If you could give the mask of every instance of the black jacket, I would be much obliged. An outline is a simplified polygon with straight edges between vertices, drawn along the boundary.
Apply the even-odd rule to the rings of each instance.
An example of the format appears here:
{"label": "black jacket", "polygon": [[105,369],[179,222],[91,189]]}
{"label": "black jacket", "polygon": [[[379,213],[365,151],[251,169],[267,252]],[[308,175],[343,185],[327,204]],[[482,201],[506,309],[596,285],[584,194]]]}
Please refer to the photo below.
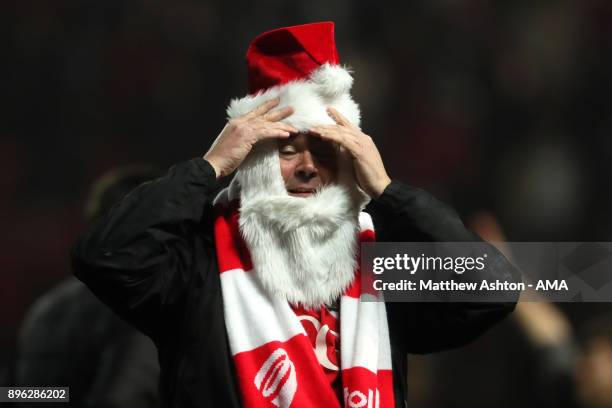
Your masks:
{"label": "black jacket", "polygon": [[[99,301],[83,283],[73,277],[50,290],[35,303],[26,316],[19,335],[14,373],[12,384],[19,386],[70,386],[70,406],[85,408],[150,408],[158,406],[158,390],[159,368],[156,356],[157,351],[151,340],[121,320],[106,306]],[[15,403],[14,407],[19,407],[21,403]]]}
{"label": "black jacket", "polygon": [[[214,239],[212,201],[216,183],[214,170],[206,160],[197,158],[176,165],[163,177],[139,186],[114,207],[106,217],[93,225],[75,244],[72,251],[72,261],[75,274],[89,286],[93,292],[125,319],[151,337],[158,347],[161,370],[160,389],[164,407],[240,407],[241,403],[226,331]],[[387,303],[387,310],[391,342],[396,406],[402,407],[406,398],[406,354],[431,352],[463,345],[481,334],[513,309],[515,303]],[[481,241],[476,235],[466,229],[454,211],[424,191],[393,181],[379,198],[371,202],[365,210],[371,214],[379,241]],[[516,271],[498,252],[493,250],[498,262],[488,262],[492,266],[482,272],[488,276],[502,280],[517,280]]]}

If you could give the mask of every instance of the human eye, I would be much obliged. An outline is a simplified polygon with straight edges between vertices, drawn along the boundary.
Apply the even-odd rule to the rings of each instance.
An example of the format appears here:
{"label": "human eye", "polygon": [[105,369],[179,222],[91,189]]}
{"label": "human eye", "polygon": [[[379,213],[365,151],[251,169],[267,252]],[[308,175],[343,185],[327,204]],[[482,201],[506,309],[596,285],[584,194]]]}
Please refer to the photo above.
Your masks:
{"label": "human eye", "polygon": [[284,146],[279,149],[279,152],[281,156],[288,157],[293,155],[297,153],[296,149],[293,147],[289,145],[285,146]]}

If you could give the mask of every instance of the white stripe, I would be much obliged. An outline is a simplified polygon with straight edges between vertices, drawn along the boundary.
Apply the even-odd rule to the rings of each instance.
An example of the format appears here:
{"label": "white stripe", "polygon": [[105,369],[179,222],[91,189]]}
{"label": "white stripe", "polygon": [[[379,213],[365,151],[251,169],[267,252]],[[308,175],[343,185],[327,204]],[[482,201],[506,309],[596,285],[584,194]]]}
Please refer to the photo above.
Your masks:
{"label": "white stripe", "polygon": [[[221,274],[225,318],[232,354],[249,351],[272,341],[284,342],[298,334],[305,334],[303,327],[286,301],[276,298],[269,300],[262,288],[258,285],[253,272],[246,272],[241,269],[235,269]],[[344,295],[341,299],[340,315],[341,328],[341,368],[363,367],[375,373],[381,369],[391,369],[391,360],[388,340],[379,344],[380,339],[388,339],[388,328],[384,302],[361,301]]]}
{"label": "white stripe", "polygon": [[390,346],[390,340],[388,328],[388,324],[386,312],[386,304],[382,301],[378,301],[374,303],[378,305],[379,339],[383,339],[384,343],[379,349],[378,360],[378,369],[392,369],[392,364]]}
{"label": "white stripe", "polygon": [[367,302],[354,298],[343,296],[341,300],[340,314],[341,330],[340,340],[341,344],[341,369],[356,367],[363,367],[375,373],[379,370],[391,369],[391,356],[388,335],[388,329],[384,302]]}
{"label": "white stripe", "polygon": [[254,272],[246,272],[241,269],[235,269],[221,273],[221,284],[223,295],[225,321],[229,337],[230,348],[233,355],[245,351],[249,351],[272,341],[284,342],[298,334],[305,334],[304,329],[287,302],[278,298],[268,297],[256,280]]}
{"label": "white stripe", "polygon": [[374,231],[374,227],[372,219],[370,215],[370,214],[364,212],[360,212],[359,217],[359,222],[361,233],[365,230],[370,230]]}

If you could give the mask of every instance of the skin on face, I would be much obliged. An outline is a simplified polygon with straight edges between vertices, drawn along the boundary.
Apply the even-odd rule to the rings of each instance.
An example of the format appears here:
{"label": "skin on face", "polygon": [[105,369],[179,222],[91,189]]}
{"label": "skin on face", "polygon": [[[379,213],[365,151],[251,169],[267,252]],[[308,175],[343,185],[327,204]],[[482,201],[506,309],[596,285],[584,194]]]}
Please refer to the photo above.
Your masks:
{"label": "skin on face", "polygon": [[305,133],[297,133],[286,139],[278,140],[279,159],[282,177],[289,195],[297,197],[308,197],[314,194],[317,189],[326,184],[334,183],[337,177],[338,169],[338,149],[336,145]]}

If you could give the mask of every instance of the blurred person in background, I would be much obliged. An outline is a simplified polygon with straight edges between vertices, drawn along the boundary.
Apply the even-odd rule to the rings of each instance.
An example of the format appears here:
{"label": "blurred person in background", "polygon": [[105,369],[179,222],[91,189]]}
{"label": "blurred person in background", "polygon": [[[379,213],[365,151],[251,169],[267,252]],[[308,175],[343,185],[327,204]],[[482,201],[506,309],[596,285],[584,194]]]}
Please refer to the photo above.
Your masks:
{"label": "blurred person in background", "polygon": [[[420,371],[413,369],[409,372],[409,382],[419,386],[419,393],[412,397],[413,407],[448,407],[459,406],[482,407],[513,407],[517,406],[583,408],[612,408],[612,316],[605,313],[598,317],[586,318],[572,325],[568,317],[557,304],[548,302],[536,292],[522,293],[530,300],[520,302],[511,317],[467,347],[442,353],[431,357],[409,357],[409,364],[418,366]],[[511,249],[506,243],[506,238],[496,217],[488,211],[478,211],[466,217],[466,224],[483,238],[497,246],[508,259],[512,259]],[[484,383],[488,381],[492,384],[474,393],[467,390],[473,382]],[[467,375],[459,377],[454,374],[460,369]],[[497,381],[490,382],[491,377]]]}
{"label": "blurred person in background", "polygon": [[[158,406],[158,390],[159,366],[155,347],[151,340],[124,322],[99,300],[91,292],[83,283],[72,277],[50,290],[37,300],[24,319],[18,339],[14,378],[9,382],[9,386],[70,386],[70,402],[72,406],[85,407],[145,408]],[[160,172],[148,166],[127,166],[107,172],[94,183],[85,210],[86,220],[91,224],[98,222],[123,196],[139,185],[159,176]]]}
{"label": "blurred person in background", "polygon": [[[573,330],[568,319],[556,304],[550,303],[532,290],[527,297],[532,300],[518,303],[514,313],[500,324],[472,343],[464,347],[430,356],[409,356],[409,368],[408,383],[418,392],[410,394],[409,406],[416,408],[443,407],[554,407],[576,408],[573,378],[576,360],[579,351]],[[512,254],[500,225],[494,215],[488,211],[476,211],[465,217],[465,223],[473,231],[497,247],[508,259],[512,259]],[[476,392],[470,388],[473,383],[488,385],[479,388]],[[457,377],[459,370],[463,375]]]}
{"label": "blurred person in background", "polygon": [[[405,406],[406,354],[438,351],[468,343],[512,311],[515,303],[402,303],[364,302],[357,260],[359,242],[378,241],[412,241],[481,242],[480,238],[465,228],[455,211],[426,192],[389,178],[374,140],[360,130],[360,109],[351,96],[352,76],[339,62],[331,22],[276,29],[258,36],[247,50],[250,95],[232,101],[227,111],[230,120],[205,155],[174,166],[165,176],[137,188],[76,241],[72,254],[74,273],[119,314],[153,339],[160,351],[162,401],[165,406],[330,407]],[[518,273],[502,254],[490,246],[490,266],[468,278],[515,281]],[[214,195],[217,182],[237,170],[233,181],[223,192]]]}
{"label": "blurred person in background", "polygon": [[[505,347],[511,360],[497,364],[489,359],[492,370],[496,367],[500,371],[499,376],[506,376],[511,363],[516,371],[519,367],[512,354],[524,353],[530,355],[527,366],[528,372],[523,374],[521,380],[512,379],[517,383],[520,381],[529,382],[517,390],[516,384],[506,387],[505,392],[513,394],[513,398],[522,398],[521,404],[542,407],[575,407],[575,398],[573,386],[573,375],[577,356],[579,352],[574,331],[567,317],[557,305],[549,302],[535,291],[529,289],[521,295],[531,301],[519,302],[511,319],[505,322],[512,325],[506,329],[516,332],[509,335],[499,331],[494,332],[497,336],[490,340],[496,343],[503,341],[504,336],[516,337],[515,341]],[[491,212],[480,211],[470,214],[465,223],[485,240],[491,242],[509,259],[513,258],[505,235],[497,219]],[[476,349],[470,351],[482,359],[484,351]],[[481,407],[487,405],[486,401],[480,400]],[[501,400],[495,402],[495,405],[504,404]],[[496,358],[491,354],[490,359]]]}
{"label": "blurred person in background", "polygon": [[579,406],[587,408],[612,408],[612,315],[606,313],[605,315],[589,319],[580,330],[581,353],[579,357],[575,374],[576,392]]}

